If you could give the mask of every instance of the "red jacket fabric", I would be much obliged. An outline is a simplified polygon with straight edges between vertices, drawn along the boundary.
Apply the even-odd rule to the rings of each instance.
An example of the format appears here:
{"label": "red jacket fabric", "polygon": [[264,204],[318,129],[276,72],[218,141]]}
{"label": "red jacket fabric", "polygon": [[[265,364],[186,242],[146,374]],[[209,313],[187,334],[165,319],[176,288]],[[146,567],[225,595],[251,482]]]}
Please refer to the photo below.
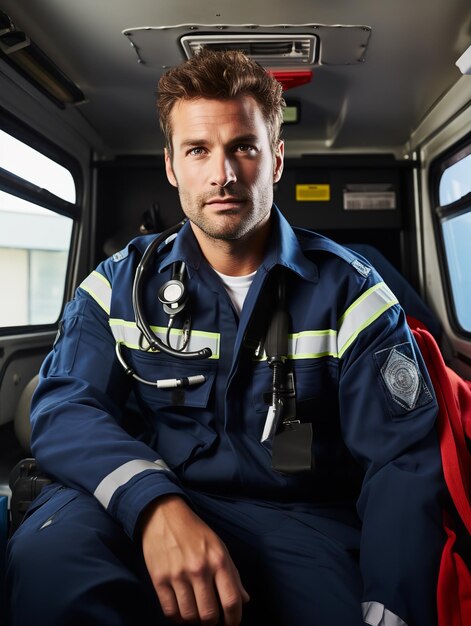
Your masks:
{"label": "red jacket fabric", "polygon": [[[438,429],[444,474],[447,486],[457,512],[467,533],[471,534],[471,453],[468,444],[471,440],[471,382],[460,378],[453,370],[446,366],[436,341],[423,325],[415,319],[408,317],[409,323],[427,366],[434,388],[439,406]],[[471,626],[471,572],[456,548],[457,540],[456,523],[449,511],[444,511],[444,525],[447,537],[440,566],[437,595],[439,626]]]}

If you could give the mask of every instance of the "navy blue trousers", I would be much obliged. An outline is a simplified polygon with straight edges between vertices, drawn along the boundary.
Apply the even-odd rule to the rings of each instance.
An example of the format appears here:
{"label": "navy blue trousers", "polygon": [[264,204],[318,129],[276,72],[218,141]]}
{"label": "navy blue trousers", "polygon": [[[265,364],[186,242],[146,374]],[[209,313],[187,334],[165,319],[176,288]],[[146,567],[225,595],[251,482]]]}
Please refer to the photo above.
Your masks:
{"label": "navy blue trousers", "polygon": [[[71,489],[53,487],[42,493],[29,510],[27,517],[9,542],[7,557],[7,596],[10,626],[162,626],[167,625],[145,567],[140,546],[132,541],[94,498]],[[217,533],[227,546],[251,599],[244,609],[242,626],[363,626],[360,605],[361,580],[355,551],[348,548],[341,542],[316,529],[302,517],[294,517],[285,510],[261,503],[232,500],[190,493],[195,510]]]}

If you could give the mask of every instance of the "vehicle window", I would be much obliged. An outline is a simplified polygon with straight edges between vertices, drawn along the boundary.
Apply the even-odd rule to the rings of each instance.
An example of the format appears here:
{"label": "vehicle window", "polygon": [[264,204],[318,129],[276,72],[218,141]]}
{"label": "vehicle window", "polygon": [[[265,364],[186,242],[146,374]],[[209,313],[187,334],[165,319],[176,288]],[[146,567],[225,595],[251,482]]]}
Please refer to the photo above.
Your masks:
{"label": "vehicle window", "polygon": [[68,169],[0,129],[0,167],[34,184],[47,190],[68,202],[75,203],[76,197],[75,183],[72,175]]}
{"label": "vehicle window", "polygon": [[[53,193],[57,198],[57,204],[71,203],[72,209],[76,199],[76,186],[71,172],[64,166],[0,129],[0,167],[4,169],[0,183],[0,289],[2,294],[2,305],[0,309],[0,328],[52,324],[57,321],[63,304],[67,267],[74,220],[55,211]],[[9,184],[9,174],[13,174],[14,187]],[[45,200],[44,190],[49,191]]]}
{"label": "vehicle window", "polygon": [[451,299],[456,321],[461,329],[471,334],[471,183],[471,154],[467,154],[446,167],[441,175],[438,187],[440,226],[445,252]]}
{"label": "vehicle window", "polygon": [[466,194],[471,192],[471,154],[470,154],[449,166],[443,173],[439,185],[439,201],[441,206],[445,206],[454,202],[465,196]]}

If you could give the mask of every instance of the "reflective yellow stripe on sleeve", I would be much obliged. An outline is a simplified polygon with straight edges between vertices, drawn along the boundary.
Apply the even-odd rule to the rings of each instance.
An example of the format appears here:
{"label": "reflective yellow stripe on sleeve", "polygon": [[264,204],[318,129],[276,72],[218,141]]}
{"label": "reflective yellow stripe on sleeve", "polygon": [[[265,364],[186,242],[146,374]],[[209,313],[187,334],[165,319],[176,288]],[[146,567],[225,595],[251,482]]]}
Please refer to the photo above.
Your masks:
{"label": "reflective yellow stripe on sleeve", "polygon": [[392,306],[398,303],[398,300],[384,282],[375,285],[360,296],[346,311],[339,320],[339,328],[337,340],[338,353],[340,359],[345,352],[355,340],[361,332],[371,324],[387,310]]}
{"label": "reflective yellow stripe on sleeve", "polygon": [[111,297],[112,291],[110,283],[103,275],[96,271],[94,271],[78,286],[92,296],[92,297],[107,314],[110,314]]}

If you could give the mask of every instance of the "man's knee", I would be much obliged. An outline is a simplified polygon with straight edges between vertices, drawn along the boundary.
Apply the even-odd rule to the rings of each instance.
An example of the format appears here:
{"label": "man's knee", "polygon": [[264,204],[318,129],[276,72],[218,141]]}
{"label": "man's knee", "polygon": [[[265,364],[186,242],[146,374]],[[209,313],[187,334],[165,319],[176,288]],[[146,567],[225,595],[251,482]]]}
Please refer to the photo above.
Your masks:
{"label": "man's knee", "polygon": [[93,498],[69,489],[58,488],[33,504],[25,519],[9,542],[7,553],[7,586],[8,610],[12,626],[22,626],[33,623],[37,626],[92,624],[129,626],[139,623],[144,614],[155,611],[158,599],[149,591],[141,565],[140,553],[124,532]]}

